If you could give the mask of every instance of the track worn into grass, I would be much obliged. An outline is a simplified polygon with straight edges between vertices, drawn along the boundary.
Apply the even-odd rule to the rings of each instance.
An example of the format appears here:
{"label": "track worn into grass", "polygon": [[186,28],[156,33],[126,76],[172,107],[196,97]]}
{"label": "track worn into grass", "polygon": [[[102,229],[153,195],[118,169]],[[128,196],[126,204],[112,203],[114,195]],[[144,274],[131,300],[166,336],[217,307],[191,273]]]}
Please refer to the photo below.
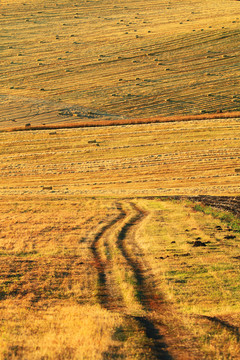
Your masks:
{"label": "track worn into grass", "polygon": [[133,241],[135,234],[135,227],[149,214],[145,211],[144,211],[134,204],[130,203],[134,213],[132,217],[122,228],[118,236],[117,244],[123,256],[134,272],[137,282],[137,291],[139,299],[146,309],[149,310],[151,309],[152,295],[150,302],[149,295],[149,286],[147,286],[144,277],[144,271],[141,264],[136,260],[136,256],[128,250],[127,245],[127,238],[130,238],[129,234],[131,234],[131,242]]}
{"label": "track worn into grass", "polygon": [[[133,271],[136,279],[136,291],[140,302],[148,312],[155,310],[164,311],[164,306],[160,299],[156,295],[150,285],[145,278],[143,266],[136,258],[135,254],[130,251],[127,245],[127,241],[134,243],[134,240],[137,227],[145,218],[148,214],[148,212],[142,209],[133,203],[130,203],[133,211],[133,215],[128,222],[125,223],[118,235],[117,244],[123,256]],[[152,340],[152,353],[159,359],[172,359],[172,358],[166,349],[166,345],[163,340],[163,336],[159,332],[159,326],[152,321],[146,312],[146,316],[133,316],[134,319],[144,328],[147,338]],[[137,244],[133,245],[137,248]]]}
{"label": "track worn into grass", "polygon": [[102,226],[102,227],[97,233],[94,237],[91,247],[94,259],[94,263],[97,270],[98,276],[98,287],[97,291],[98,291],[97,295],[99,303],[105,308],[109,310],[112,309],[112,301],[111,297],[106,281],[106,261],[102,258],[100,250],[100,242],[102,238],[106,235],[106,232],[123,219],[126,215],[126,214],[119,205],[118,208],[120,211],[119,215],[108,223]]}
{"label": "track worn into grass", "polygon": [[206,319],[208,320],[217,327],[220,327],[225,330],[231,333],[236,336],[237,340],[240,341],[240,332],[238,327],[228,323],[227,321],[223,320],[218,317],[214,316],[210,316],[202,315],[198,317],[201,317],[202,319]]}
{"label": "track worn into grass", "polygon": [[[147,281],[144,274],[143,264],[137,260],[135,255],[130,248],[134,245],[136,249],[140,250],[134,240],[137,228],[146,217],[149,214],[131,202],[124,204],[115,203],[119,211],[119,215],[101,228],[94,237],[91,248],[94,258],[94,262],[98,275],[98,292],[97,296],[100,304],[109,311],[119,311],[125,318],[138,324],[139,328],[143,330],[148,341],[151,352],[151,358],[156,359],[164,359],[168,360],[173,359],[167,350],[167,346],[161,333],[161,327],[150,315],[152,311],[165,311],[166,306],[156,294]],[[114,273],[112,277],[108,274],[115,272],[111,265],[111,261],[106,260],[103,255],[105,249],[111,252],[111,242],[114,242],[122,257],[126,268],[130,268],[135,279],[134,285],[135,298],[142,309],[141,313],[136,315],[125,301],[124,296],[121,298],[112,295],[111,289],[121,285],[114,281]],[[124,211],[124,207],[128,206],[128,211]],[[121,288],[117,293],[121,293]]]}

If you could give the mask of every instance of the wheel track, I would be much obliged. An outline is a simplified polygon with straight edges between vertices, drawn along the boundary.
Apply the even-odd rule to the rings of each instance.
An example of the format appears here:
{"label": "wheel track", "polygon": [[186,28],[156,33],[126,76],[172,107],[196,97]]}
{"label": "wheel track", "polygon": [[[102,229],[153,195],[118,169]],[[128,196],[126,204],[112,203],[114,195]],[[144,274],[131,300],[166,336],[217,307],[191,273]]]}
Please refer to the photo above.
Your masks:
{"label": "wheel track", "polygon": [[136,232],[136,226],[139,226],[142,221],[148,216],[148,212],[142,209],[130,201],[130,205],[135,213],[123,226],[118,235],[116,243],[123,256],[136,277],[136,291],[140,302],[147,311],[146,315],[142,316],[131,315],[127,315],[127,317],[133,318],[144,330],[146,336],[151,342],[151,351],[156,359],[169,360],[173,359],[166,349],[167,345],[163,340],[163,336],[159,332],[159,326],[148,316],[148,312],[155,310],[159,310],[164,311],[164,307],[162,302],[147,282],[144,275],[144,270],[142,265],[127,248],[126,243],[127,237],[131,236],[133,240]]}
{"label": "wheel track", "polygon": [[[134,225],[137,226],[147,215],[148,213],[142,210],[132,203],[129,203],[134,213],[126,222],[126,220],[129,215],[123,208],[122,204],[116,203],[117,209],[120,211],[118,216],[113,219],[107,224],[101,227],[94,237],[91,247],[94,259],[94,264],[98,273],[98,292],[97,297],[100,305],[109,310],[119,311],[125,318],[135,321],[144,332],[146,337],[149,341],[152,355],[155,359],[169,360],[173,359],[166,350],[166,345],[163,340],[163,336],[159,334],[159,332],[157,328],[147,315],[138,316],[136,315],[132,315],[128,309],[124,306],[119,306],[119,303],[114,303],[116,300],[111,295],[107,282],[107,275],[108,265],[101,255],[101,242],[103,237],[107,234],[108,230],[115,227],[119,223],[120,227],[115,237],[115,242],[121,254],[130,268],[132,269],[137,282],[136,289],[140,303],[150,311],[152,310],[149,299],[149,295],[144,294],[147,290],[142,269],[140,265],[127,250],[125,244],[126,237]],[[121,225],[121,220],[124,223]]]}
{"label": "wheel track", "polygon": [[111,310],[111,296],[109,290],[107,286],[106,271],[106,261],[101,257],[100,250],[100,241],[101,239],[109,229],[122,220],[126,215],[126,214],[118,203],[117,208],[120,212],[118,216],[110,221],[109,223],[102,226],[100,230],[96,234],[92,243],[91,248],[93,254],[94,260],[94,264],[98,274],[98,282],[97,297],[100,304],[106,309]]}
{"label": "wheel track", "polygon": [[[163,337],[159,334],[158,327],[162,325],[157,321],[149,319],[149,315],[152,311],[163,312],[167,311],[167,308],[160,297],[156,293],[152,285],[145,279],[143,265],[136,258],[127,248],[126,243],[127,237],[133,244],[136,231],[131,228],[139,225],[148,214],[148,212],[142,209],[132,202],[130,204],[137,213],[123,226],[118,236],[117,243],[119,249],[131,268],[134,272],[137,282],[137,291],[140,300],[147,312],[146,316],[132,316],[139,324],[145,328],[146,336],[153,341],[152,351],[158,359],[173,359],[165,350],[166,345],[163,341]],[[240,338],[239,328],[230,324],[226,321],[220,319],[215,316],[202,316],[197,317],[208,320],[216,326],[220,326],[224,329],[236,336],[238,342]],[[195,354],[190,354],[186,351],[185,355],[187,359],[196,359]],[[180,354],[180,359],[184,358],[182,354]]]}
{"label": "wheel track", "polygon": [[235,336],[238,342],[240,341],[240,334],[239,327],[233,325],[226,321],[221,319],[216,316],[198,315],[196,315],[196,318],[199,318],[206,319],[216,326],[216,327],[220,327],[219,326]]}
{"label": "wheel track", "polygon": [[[163,306],[161,300],[155,293],[151,286],[147,283],[145,279],[143,266],[126,247],[126,239],[128,235],[132,230],[133,225],[135,227],[141,223],[146,216],[148,216],[148,211],[143,210],[133,203],[131,202],[130,204],[132,208],[136,213],[122,228],[118,236],[117,245],[123,256],[133,271],[135,275],[137,283],[137,291],[140,301],[147,311],[153,310]],[[134,230],[131,238],[133,239],[135,235],[135,231]],[[131,241],[132,243],[135,241]]]}

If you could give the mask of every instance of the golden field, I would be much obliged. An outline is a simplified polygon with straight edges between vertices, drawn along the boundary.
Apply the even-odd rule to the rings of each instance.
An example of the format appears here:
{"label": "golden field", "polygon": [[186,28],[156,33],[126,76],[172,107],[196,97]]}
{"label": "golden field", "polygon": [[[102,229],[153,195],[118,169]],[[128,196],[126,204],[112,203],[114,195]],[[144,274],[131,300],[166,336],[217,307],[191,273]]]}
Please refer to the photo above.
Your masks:
{"label": "golden field", "polygon": [[0,106],[0,360],[105,360],[110,359],[173,360],[238,360],[240,351],[239,273],[240,207],[240,157],[239,28],[240,2],[228,0],[127,1],[91,0],[80,1],[62,0],[55,2],[40,0],[2,0],[0,7],[1,50]]}
{"label": "golden field", "polygon": [[[31,196],[1,196],[0,291],[1,296],[0,311],[1,316],[0,359],[201,359],[238,359],[239,349],[239,239],[240,220],[233,216],[226,218],[223,212],[212,210],[186,200],[148,199],[124,199],[45,195]],[[195,245],[200,241],[202,246]]]}
{"label": "golden field", "polygon": [[30,123],[35,125],[64,122],[72,120],[108,118],[113,119],[133,117],[146,117],[160,115],[198,114],[202,112],[231,111],[240,111],[239,76],[239,33],[240,3],[234,0],[181,0],[173,1],[157,0],[145,1],[141,0],[129,1],[94,0],[84,1],[60,0],[56,2],[39,0],[22,1],[18,0],[2,0],[0,12],[2,74],[0,81],[0,95],[1,127],[24,125]]}
{"label": "golden field", "polygon": [[197,195],[201,194],[218,195],[239,195],[240,126],[239,119],[218,119],[182,122],[75,129],[16,132],[6,132],[0,133],[1,150],[1,166],[0,194],[16,194],[43,195],[52,192],[58,195],[62,194],[75,195],[139,196],[158,195]]}
{"label": "golden field", "polygon": [[[191,202],[190,198],[235,211],[239,215],[239,182],[239,118],[166,123],[101,127],[93,128],[46,130],[0,133],[1,145],[1,178],[0,182],[1,204],[0,244],[1,276],[1,359],[183,359],[237,359],[239,351],[239,217]],[[204,245],[196,245],[197,240]]]}

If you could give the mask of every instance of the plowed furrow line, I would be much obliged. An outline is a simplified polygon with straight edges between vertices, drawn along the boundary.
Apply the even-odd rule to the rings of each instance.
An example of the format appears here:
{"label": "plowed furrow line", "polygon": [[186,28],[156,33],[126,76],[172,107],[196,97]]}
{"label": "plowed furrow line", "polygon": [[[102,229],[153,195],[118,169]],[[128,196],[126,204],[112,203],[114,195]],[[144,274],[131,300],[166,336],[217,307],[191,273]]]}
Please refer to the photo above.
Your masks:
{"label": "plowed furrow line", "polygon": [[111,301],[112,303],[111,298],[109,290],[107,286],[106,271],[106,261],[102,258],[100,250],[100,241],[107,231],[126,216],[126,213],[119,206],[118,208],[120,211],[119,215],[109,223],[103,226],[97,233],[94,237],[91,247],[94,259],[94,263],[98,274],[98,290],[97,297],[100,304],[107,309],[112,309]]}

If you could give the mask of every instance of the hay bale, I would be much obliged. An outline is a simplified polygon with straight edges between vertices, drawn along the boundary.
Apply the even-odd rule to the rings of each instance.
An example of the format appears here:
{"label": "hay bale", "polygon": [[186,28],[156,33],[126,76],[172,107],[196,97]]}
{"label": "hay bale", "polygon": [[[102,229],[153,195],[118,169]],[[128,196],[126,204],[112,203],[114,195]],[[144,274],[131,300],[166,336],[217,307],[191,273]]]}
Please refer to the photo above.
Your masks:
{"label": "hay bale", "polygon": [[206,244],[203,242],[199,240],[197,240],[193,243],[193,247],[206,247]]}
{"label": "hay bale", "polygon": [[42,190],[51,190],[54,188],[51,186],[42,186]]}

